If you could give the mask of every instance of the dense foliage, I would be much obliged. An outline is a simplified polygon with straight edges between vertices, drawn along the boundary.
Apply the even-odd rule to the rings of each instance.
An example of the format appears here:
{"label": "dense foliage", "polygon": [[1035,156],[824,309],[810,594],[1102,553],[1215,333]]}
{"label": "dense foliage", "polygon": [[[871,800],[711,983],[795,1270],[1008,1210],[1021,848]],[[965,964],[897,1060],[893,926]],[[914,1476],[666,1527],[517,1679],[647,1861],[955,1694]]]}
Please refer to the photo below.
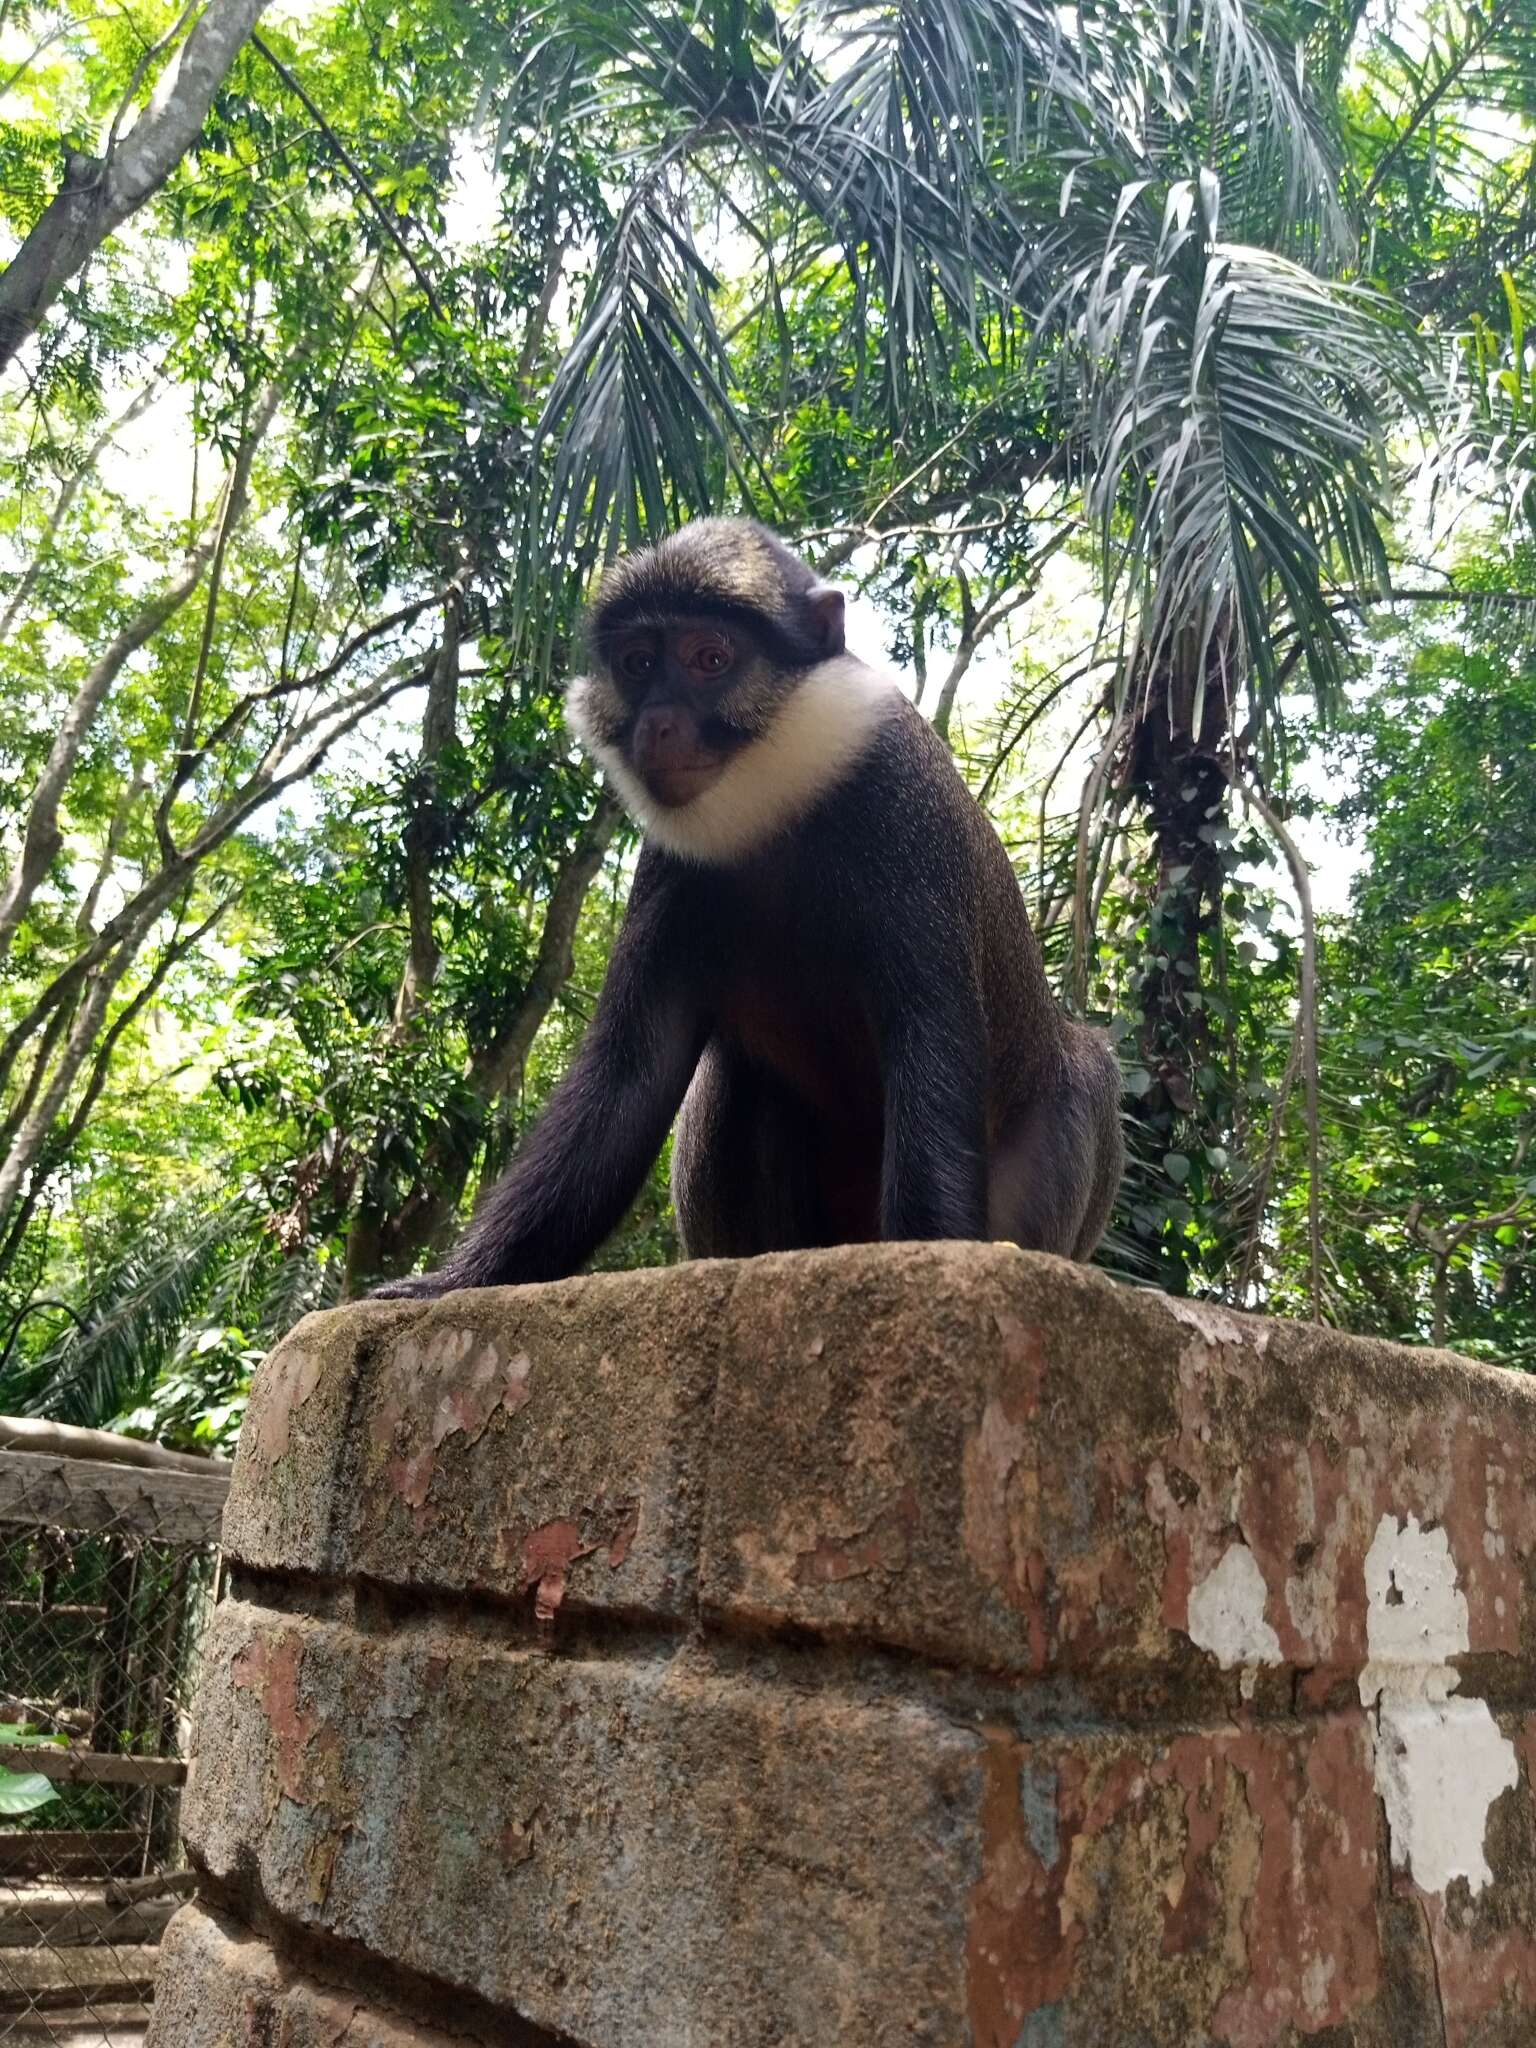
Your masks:
{"label": "dense foliage", "polygon": [[[254,1359],[297,1314],[438,1254],[559,1074],[600,985],[634,850],[626,823],[564,738],[559,708],[581,588],[605,555],[704,509],[755,508],[863,594],[859,630],[899,664],[1011,846],[1064,999],[1117,1032],[1134,1160],[1104,1260],[1130,1277],[1523,1362],[1532,1353],[1533,1079],[1536,1075],[1536,574],[1530,558],[1536,4],[1037,6],[1030,0],[602,0],[543,12],[486,0],[342,0],[314,7],[11,0],[0,9],[0,427],[8,480],[0,524],[0,1407],[228,1442]],[[605,1260],[673,1257],[663,1166]],[[1306,854],[1336,879],[1314,915]]]}

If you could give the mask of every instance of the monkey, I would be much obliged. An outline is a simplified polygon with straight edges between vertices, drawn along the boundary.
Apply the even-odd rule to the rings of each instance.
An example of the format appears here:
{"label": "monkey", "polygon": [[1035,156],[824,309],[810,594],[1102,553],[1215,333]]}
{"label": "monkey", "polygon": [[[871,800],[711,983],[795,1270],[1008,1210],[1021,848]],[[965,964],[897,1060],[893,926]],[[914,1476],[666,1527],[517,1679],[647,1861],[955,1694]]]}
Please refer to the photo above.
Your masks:
{"label": "monkey", "polygon": [[709,1259],[881,1240],[995,1239],[1086,1261],[1102,1236],[1123,1170],[1118,1065],[1105,1034],[1066,1018],[1054,1000],[1008,855],[939,736],[894,680],[846,650],[843,595],[755,521],[712,519],[693,522],[604,570],[585,617],[586,673],[567,690],[567,724],[602,768],[643,833],[630,896],[598,1004],[571,1068],[453,1251],[435,1271],[378,1286],[376,1297],[434,1297],[458,1288],[559,1279],[578,1270],[622,1219],[675,1123],[672,1193],[684,1255]]}

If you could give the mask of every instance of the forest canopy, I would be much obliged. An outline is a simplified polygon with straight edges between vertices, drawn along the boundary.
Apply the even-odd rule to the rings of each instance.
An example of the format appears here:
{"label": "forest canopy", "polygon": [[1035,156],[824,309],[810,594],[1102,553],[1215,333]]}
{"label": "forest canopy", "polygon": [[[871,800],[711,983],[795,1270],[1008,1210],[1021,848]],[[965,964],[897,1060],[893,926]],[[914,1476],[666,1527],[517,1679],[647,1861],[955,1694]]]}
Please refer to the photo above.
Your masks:
{"label": "forest canopy", "polygon": [[[254,1362],[295,1317],[437,1258],[560,1075],[590,1015],[633,871],[635,836],[561,722],[582,594],[604,559],[707,511],[762,516],[849,590],[852,644],[895,668],[1004,836],[1062,1000],[1114,1033],[1132,1164],[1101,1261],[1130,1280],[1525,1365],[1536,1361],[1536,328],[1536,1],[1181,0],[1059,7],[1030,0],[593,0],[536,10],[498,0],[0,2],[0,1409],[228,1445]],[[677,1256],[663,1162],[602,1261],[631,1266]]]}

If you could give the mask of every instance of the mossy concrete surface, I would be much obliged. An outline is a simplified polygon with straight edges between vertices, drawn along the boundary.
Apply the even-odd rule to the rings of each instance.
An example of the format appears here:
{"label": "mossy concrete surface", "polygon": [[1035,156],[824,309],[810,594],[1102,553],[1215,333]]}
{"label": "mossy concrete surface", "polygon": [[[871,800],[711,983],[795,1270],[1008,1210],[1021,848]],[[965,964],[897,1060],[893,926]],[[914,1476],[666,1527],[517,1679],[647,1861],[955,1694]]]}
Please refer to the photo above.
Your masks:
{"label": "mossy concrete surface", "polygon": [[1529,2048],[1536,2039],[1536,1387],[1516,1373],[1123,1290],[1093,1272],[997,1246],[873,1246],[337,1310],[301,1323],[257,1379],[225,1522],[234,1581],[208,1648],[185,1830],[205,1888],[167,1938],[151,2048],[430,2048],[451,2040],[625,2048],[921,2043],[950,2048]]}

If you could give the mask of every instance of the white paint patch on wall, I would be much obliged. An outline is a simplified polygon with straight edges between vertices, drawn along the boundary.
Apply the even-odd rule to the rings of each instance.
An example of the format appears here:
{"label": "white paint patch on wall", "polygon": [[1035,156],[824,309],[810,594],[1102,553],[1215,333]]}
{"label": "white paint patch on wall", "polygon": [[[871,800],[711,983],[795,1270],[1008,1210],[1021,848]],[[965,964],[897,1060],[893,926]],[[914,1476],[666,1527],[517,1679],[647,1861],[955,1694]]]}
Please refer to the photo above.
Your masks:
{"label": "white paint patch on wall", "polygon": [[1500,1732],[1484,1699],[1452,1698],[1461,1677],[1448,1660],[1469,1649],[1468,1613],[1445,1528],[1423,1530],[1412,1513],[1402,1524],[1389,1512],[1379,1524],[1365,1561],[1368,1660],[1359,1682],[1362,1705],[1376,1709],[1375,1782],[1386,1812],[1394,1864],[1407,1868],[1420,1889],[1441,1894],[1460,1875],[1476,1893],[1492,1880],[1484,1847],[1488,1813],[1494,1800],[1519,1781],[1514,1746]]}
{"label": "white paint patch on wall", "polygon": [[1265,1617],[1268,1588],[1253,1552],[1243,1542],[1231,1544],[1214,1570],[1191,1590],[1188,1603],[1188,1633],[1196,1645],[1215,1654],[1223,1669],[1280,1663],[1281,1651],[1278,1636]]}

